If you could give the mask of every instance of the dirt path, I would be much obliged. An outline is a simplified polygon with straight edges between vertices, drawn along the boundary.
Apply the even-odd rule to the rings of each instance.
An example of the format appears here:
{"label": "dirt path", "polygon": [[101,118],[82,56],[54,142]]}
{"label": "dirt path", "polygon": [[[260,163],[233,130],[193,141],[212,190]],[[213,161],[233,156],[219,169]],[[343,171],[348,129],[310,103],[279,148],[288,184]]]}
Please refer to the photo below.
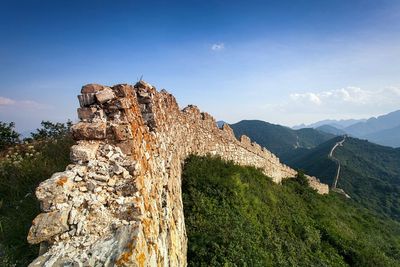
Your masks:
{"label": "dirt path", "polygon": [[338,166],[335,178],[332,185],[332,189],[336,189],[338,180],[339,180],[341,166],[339,160],[333,156],[334,150],[339,146],[343,146],[343,144],[346,138],[346,136],[343,136],[343,140],[340,141],[335,144],[332,148],[328,156],[336,162],[337,162]]}

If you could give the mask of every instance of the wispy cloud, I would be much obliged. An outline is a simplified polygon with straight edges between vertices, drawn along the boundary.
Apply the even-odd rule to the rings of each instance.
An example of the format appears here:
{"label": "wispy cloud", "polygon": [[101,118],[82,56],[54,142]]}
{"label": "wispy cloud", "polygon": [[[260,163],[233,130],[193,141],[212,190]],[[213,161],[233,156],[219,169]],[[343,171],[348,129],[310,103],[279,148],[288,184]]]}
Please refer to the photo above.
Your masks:
{"label": "wispy cloud", "polygon": [[46,109],[50,107],[51,106],[47,105],[30,100],[16,100],[5,97],[0,96],[0,108],[3,107],[8,107],[12,108],[12,107],[28,109]]}
{"label": "wispy cloud", "polygon": [[211,50],[216,51],[220,51],[225,49],[225,47],[224,43],[214,43],[216,44],[212,44],[211,49]]}
{"label": "wispy cloud", "polygon": [[0,106],[4,106],[11,105],[15,104],[15,101],[11,99],[5,97],[1,97],[0,95]]}
{"label": "wispy cloud", "polygon": [[357,87],[347,87],[345,88],[316,92],[294,93],[290,94],[290,100],[297,103],[302,103],[306,105],[326,106],[349,105],[363,106],[378,105],[382,106],[393,105],[400,105],[400,87],[388,87],[376,90],[367,90]]}
{"label": "wispy cloud", "polygon": [[[324,119],[334,119],[367,118],[384,114],[400,109],[400,87],[386,87],[373,90],[369,90],[358,87],[345,87],[345,88],[317,91],[308,91],[291,93],[286,95],[286,97],[279,101],[258,106],[253,117],[260,117],[265,120],[290,125],[296,125],[302,123],[309,123]],[[256,114],[265,114],[260,116]]]}

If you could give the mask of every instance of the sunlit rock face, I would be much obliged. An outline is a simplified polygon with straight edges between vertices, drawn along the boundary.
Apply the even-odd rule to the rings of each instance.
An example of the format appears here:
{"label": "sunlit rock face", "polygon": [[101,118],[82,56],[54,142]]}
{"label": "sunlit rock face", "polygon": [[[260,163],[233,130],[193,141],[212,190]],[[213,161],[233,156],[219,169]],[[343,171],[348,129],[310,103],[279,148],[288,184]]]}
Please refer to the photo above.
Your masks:
{"label": "sunlit rock face", "polygon": [[[90,84],[83,87],[79,96],[80,107],[77,114],[81,121],[72,127],[72,133],[77,142],[71,149],[71,163],[64,172],[56,173],[49,179],[40,184],[36,192],[43,212],[34,219],[27,239],[31,244],[41,243],[41,255],[29,266],[186,266],[187,239],[186,235],[181,192],[181,177],[183,160],[190,154],[204,155],[211,154],[244,165],[254,166],[261,169],[278,184],[283,179],[296,176],[296,171],[280,163],[277,157],[245,136],[237,140],[228,124],[219,129],[213,117],[194,106],[189,106],[180,111],[174,97],[164,90],[158,91],[146,82],[140,81],[134,86],[123,84],[110,87],[94,84]],[[311,186],[321,193],[328,193],[328,187],[313,177],[308,177]]]}

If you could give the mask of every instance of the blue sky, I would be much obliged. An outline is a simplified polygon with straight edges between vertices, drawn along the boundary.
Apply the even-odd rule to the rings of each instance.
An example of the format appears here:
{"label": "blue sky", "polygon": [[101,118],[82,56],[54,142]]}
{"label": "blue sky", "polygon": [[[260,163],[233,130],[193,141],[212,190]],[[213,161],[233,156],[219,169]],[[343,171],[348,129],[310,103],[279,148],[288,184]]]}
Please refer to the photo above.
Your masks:
{"label": "blue sky", "polygon": [[16,121],[19,130],[24,131],[36,128],[42,120],[64,121],[68,118],[76,120],[77,96],[82,85],[93,82],[110,85],[121,83],[135,83],[140,76],[160,89],[164,88],[175,95],[180,105],[194,104],[218,118],[232,123],[244,119],[259,119],[286,125],[290,125],[330,118],[362,118],[386,113],[400,108],[400,1],[339,0],[299,1],[109,1],[3,0],[0,7],[0,121]]}

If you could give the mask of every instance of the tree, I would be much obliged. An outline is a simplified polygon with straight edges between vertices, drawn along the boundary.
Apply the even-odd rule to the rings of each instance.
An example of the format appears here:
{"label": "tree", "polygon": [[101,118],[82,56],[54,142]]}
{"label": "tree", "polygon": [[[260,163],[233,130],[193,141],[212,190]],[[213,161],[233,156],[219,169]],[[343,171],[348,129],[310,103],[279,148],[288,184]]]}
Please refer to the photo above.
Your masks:
{"label": "tree", "polygon": [[304,186],[309,186],[309,183],[307,177],[306,178],[305,174],[303,170],[298,170],[297,176],[296,177],[296,181],[297,179],[298,183]]}
{"label": "tree", "polygon": [[72,123],[69,119],[66,123],[55,123],[48,121],[42,121],[41,124],[41,128],[37,129],[35,133],[31,133],[32,138],[36,140],[45,139],[54,139],[69,134],[70,128],[72,125]]}
{"label": "tree", "polygon": [[19,142],[19,137],[21,135],[14,130],[15,126],[15,123],[13,122],[8,123],[2,122],[0,120],[0,151],[7,147],[8,147],[15,144]]}

